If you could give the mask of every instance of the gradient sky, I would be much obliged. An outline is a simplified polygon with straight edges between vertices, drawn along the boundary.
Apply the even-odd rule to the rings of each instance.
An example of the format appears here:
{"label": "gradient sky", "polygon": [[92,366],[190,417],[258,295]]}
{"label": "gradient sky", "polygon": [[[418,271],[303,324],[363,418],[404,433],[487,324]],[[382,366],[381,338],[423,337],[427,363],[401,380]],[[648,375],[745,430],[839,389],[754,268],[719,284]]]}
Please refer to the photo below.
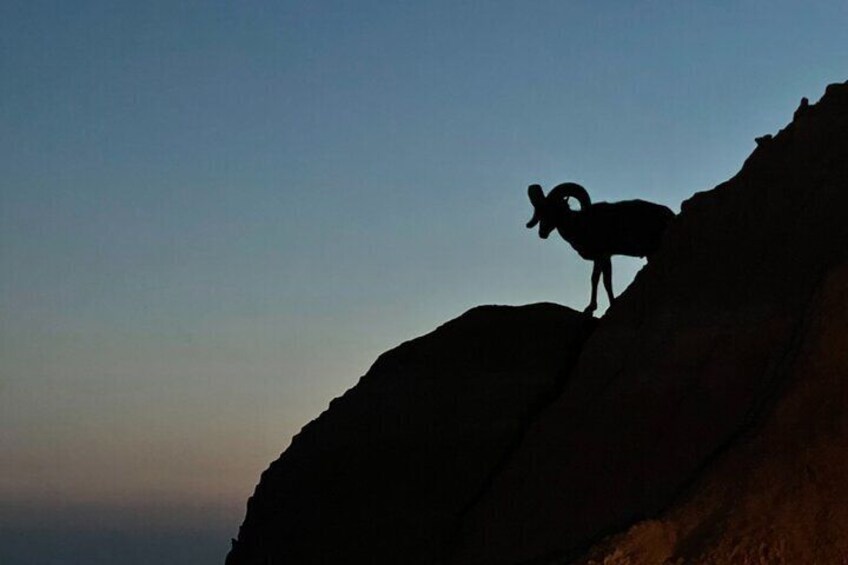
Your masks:
{"label": "gradient sky", "polygon": [[[560,240],[542,241],[523,227],[530,215],[526,185],[580,181],[598,201],[642,197],[679,209],[681,201],[734,175],[754,146],[754,138],[786,125],[803,95],[817,101],[828,83],[848,80],[848,5],[844,2],[721,1],[701,2],[477,2],[435,1],[160,2],[4,0],[0,6],[0,559],[4,564],[88,563],[221,563],[259,474],[287,445],[293,433],[358,380],[378,354],[480,304],[555,301],[580,309],[588,302],[590,267]],[[631,280],[642,261],[614,259],[614,280],[619,291]]]}

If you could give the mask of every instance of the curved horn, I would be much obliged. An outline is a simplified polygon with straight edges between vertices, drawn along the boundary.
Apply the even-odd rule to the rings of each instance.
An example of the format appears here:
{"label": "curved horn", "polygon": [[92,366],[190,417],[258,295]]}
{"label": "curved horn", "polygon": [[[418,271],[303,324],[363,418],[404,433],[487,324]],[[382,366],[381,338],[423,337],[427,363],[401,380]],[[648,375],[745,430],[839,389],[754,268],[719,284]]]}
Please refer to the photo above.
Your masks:
{"label": "curved horn", "polygon": [[526,225],[527,228],[533,228],[539,221],[538,206],[542,204],[545,200],[545,196],[540,185],[536,184],[528,186],[528,195],[530,200],[534,207],[534,213],[532,218]]}
{"label": "curved horn", "polygon": [[548,194],[549,199],[553,198],[560,199],[571,197],[573,197],[580,202],[581,210],[586,210],[591,204],[591,199],[585,188],[578,184],[574,183],[562,183],[553,188]]}

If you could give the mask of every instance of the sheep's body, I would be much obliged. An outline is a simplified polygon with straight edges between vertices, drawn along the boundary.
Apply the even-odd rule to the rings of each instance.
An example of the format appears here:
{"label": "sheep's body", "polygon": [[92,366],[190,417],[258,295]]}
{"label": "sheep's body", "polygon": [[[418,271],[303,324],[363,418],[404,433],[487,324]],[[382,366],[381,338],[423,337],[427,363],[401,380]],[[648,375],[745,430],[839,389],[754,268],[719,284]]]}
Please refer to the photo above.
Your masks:
{"label": "sheep's body", "polygon": [[[609,203],[605,202],[593,203],[584,188],[574,183],[564,183],[552,189],[546,198],[539,185],[530,185],[529,196],[534,208],[534,216],[526,227],[531,228],[539,224],[539,236],[546,239],[552,230],[556,229],[562,238],[569,242],[583,259],[594,261],[591,301],[585,311],[592,312],[597,308],[597,287],[601,274],[610,303],[614,300],[611,276],[611,256],[618,255],[641,257],[650,257],[659,247],[663,233],[674,214],[668,207],[641,200],[634,200]],[[568,204],[569,197],[575,197],[581,204],[580,211],[572,210]]]}
{"label": "sheep's body", "polygon": [[561,236],[570,243],[582,258],[592,261],[614,255],[621,255],[637,257],[647,257],[656,252],[667,224],[674,215],[672,211],[664,206],[641,200],[631,200],[612,203],[602,202],[592,204],[587,210],[574,213],[567,221],[557,223],[556,227]]}

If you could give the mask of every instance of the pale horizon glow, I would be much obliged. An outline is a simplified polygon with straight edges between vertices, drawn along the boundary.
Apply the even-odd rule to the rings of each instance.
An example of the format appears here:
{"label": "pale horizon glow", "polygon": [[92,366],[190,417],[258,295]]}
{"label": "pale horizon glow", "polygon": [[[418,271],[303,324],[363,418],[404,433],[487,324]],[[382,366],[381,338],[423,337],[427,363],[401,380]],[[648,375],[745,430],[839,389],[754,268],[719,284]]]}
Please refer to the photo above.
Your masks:
{"label": "pale horizon glow", "polygon": [[[783,1],[693,4],[558,2],[249,2],[49,2],[4,2],[0,15],[0,378],[0,561],[8,565],[51,561],[58,553],[88,563],[129,563],[222,563],[260,474],[300,429],[355,383],[379,354],[481,304],[521,304],[551,300],[580,310],[588,303],[590,266],[555,236],[544,242],[523,226],[530,216],[526,185],[580,181],[596,200],[647,198],[679,210],[682,201],[733,176],[754,147],[754,138],[786,126],[802,96],[817,101],[828,83],[848,80],[847,5],[834,1],[803,5]],[[614,258],[613,275],[618,293],[631,281],[643,261]]]}

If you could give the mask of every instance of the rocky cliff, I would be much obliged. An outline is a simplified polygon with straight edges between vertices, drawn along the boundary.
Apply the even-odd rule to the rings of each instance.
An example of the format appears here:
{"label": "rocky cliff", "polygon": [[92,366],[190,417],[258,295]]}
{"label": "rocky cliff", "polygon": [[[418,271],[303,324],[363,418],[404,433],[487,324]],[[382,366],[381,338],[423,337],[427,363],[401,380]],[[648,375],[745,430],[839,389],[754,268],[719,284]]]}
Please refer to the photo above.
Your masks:
{"label": "rocky cliff", "polygon": [[518,442],[528,420],[558,395],[582,343],[596,322],[560,305],[539,304],[521,307],[478,307],[427,335],[404,344],[382,355],[354,388],[332,402],[328,410],[304,428],[281,457],[265,471],[248,506],[248,513],[228,559],[227,564],[434,563],[443,561],[450,537],[456,530],[459,516],[480,494]]}
{"label": "rocky cliff", "polygon": [[848,336],[848,83],[830,86],[816,105],[801,104],[791,124],[774,136],[763,137],[736,177],[685,202],[664,238],[662,248],[594,329],[591,320],[552,305],[474,310],[434,332],[384,355],[358,384],[296,438],[289,449],[262,476],[228,563],[401,563],[514,564],[526,563],[837,562],[848,554]]}
{"label": "rocky cliff", "polygon": [[[536,559],[567,559],[598,537],[663,511],[692,482],[729,457],[753,435],[761,438],[763,421],[794,387],[812,387],[802,351],[816,345],[821,324],[839,324],[839,314],[823,308],[821,301],[833,305],[848,252],[848,85],[833,85],[817,105],[800,107],[791,125],[772,138],[763,139],[736,177],[683,203],[681,215],[666,234],[660,254],[641,273],[589,339],[562,395],[537,418],[517,453],[465,521],[456,563],[520,563]],[[816,361],[848,378],[842,352],[824,350]],[[817,399],[825,406],[848,407],[842,386]],[[805,418],[822,417],[814,402]],[[848,498],[826,503],[844,506]],[[848,472],[848,456],[839,460]]]}

